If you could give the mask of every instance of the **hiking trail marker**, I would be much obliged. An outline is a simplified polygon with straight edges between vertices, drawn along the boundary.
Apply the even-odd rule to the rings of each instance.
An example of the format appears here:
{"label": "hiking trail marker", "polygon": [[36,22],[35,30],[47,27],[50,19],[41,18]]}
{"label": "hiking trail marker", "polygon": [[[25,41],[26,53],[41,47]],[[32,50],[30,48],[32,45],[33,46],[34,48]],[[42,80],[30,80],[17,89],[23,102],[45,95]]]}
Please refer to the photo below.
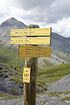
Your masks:
{"label": "hiking trail marker", "polygon": [[23,82],[26,83],[30,83],[30,68],[24,68],[23,73]]}
{"label": "hiking trail marker", "polygon": [[36,105],[36,85],[37,69],[37,58],[40,57],[51,57],[52,52],[51,49],[50,44],[51,46],[51,38],[52,28],[29,28],[25,29],[12,29],[10,32],[10,44],[14,45],[18,45],[18,53],[19,57],[23,58],[24,59],[25,57],[25,66],[23,70],[23,74],[24,90],[24,105]]}

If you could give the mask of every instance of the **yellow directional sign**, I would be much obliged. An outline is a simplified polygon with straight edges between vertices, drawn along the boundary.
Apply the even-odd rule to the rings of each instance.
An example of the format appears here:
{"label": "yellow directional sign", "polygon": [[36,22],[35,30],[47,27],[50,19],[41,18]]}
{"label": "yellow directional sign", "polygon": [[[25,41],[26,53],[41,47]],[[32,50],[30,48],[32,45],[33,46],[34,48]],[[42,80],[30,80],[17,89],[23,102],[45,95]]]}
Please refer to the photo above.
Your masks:
{"label": "yellow directional sign", "polygon": [[21,44],[19,45],[24,44],[39,45],[50,45],[50,37],[11,37],[10,40],[10,44]]}
{"label": "yellow directional sign", "polygon": [[51,34],[52,29],[50,28],[33,28],[29,29],[12,29],[10,33],[11,36],[50,36]]}
{"label": "yellow directional sign", "polygon": [[26,45],[28,46],[19,46],[19,57],[23,58],[32,57],[51,57],[51,54],[52,52],[50,47],[38,46],[32,46]]}
{"label": "yellow directional sign", "polygon": [[30,83],[30,68],[24,68],[23,75],[23,82],[26,83]]}

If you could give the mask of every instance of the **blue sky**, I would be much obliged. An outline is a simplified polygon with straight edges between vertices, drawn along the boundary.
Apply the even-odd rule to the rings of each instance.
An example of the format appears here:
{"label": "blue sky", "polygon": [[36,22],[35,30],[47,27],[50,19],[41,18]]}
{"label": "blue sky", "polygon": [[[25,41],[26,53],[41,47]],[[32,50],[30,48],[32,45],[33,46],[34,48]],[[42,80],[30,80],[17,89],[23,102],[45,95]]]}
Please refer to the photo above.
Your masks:
{"label": "blue sky", "polygon": [[29,24],[37,24],[41,27],[52,27],[54,32],[56,32],[64,36],[69,37],[70,37],[70,0],[0,0],[0,23],[1,23],[5,20],[11,17],[14,17],[19,20],[23,22],[28,25]]}

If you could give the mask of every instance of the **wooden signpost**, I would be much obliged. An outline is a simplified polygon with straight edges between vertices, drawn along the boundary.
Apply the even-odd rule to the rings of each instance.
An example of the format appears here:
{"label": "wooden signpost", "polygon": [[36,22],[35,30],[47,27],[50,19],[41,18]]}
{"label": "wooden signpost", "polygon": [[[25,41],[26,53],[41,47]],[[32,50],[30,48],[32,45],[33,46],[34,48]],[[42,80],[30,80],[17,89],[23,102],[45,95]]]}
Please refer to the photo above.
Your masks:
{"label": "wooden signpost", "polygon": [[27,44],[34,45],[50,45],[50,37],[44,38],[46,37],[12,37],[10,40],[10,44],[14,44],[23,45]]}
{"label": "wooden signpost", "polygon": [[24,58],[25,58],[25,65],[23,73],[24,90],[24,105],[36,105],[36,86],[37,70],[37,61],[38,57],[51,57],[51,46],[50,48],[51,42],[51,35],[52,29],[50,28],[31,28],[27,29],[12,29],[10,33],[11,34],[10,43],[11,44],[19,45],[18,47],[18,51],[19,57]]}
{"label": "wooden signpost", "polygon": [[51,57],[51,48],[50,47],[42,46],[31,46],[29,45],[25,46],[21,45],[20,47],[19,45],[19,56],[22,58],[27,58],[40,57]]}
{"label": "wooden signpost", "polygon": [[30,28],[28,29],[12,29],[10,33],[11,36],[51,36],[51,34],[50,34],[52,30],[52,28]]}

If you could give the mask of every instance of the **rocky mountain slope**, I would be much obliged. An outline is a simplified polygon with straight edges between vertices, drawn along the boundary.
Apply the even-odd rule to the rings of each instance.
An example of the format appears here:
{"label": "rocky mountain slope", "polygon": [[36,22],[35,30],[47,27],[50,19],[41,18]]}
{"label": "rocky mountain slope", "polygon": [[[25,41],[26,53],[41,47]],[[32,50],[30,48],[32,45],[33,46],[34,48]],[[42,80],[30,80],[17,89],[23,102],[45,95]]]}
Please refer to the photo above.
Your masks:
{"label": "rocky mountain slope", "polygon": [[[15,81],[12,79],[15,78],[15,74],[17,78],[18,73],[17,75],[17,71],[13,68],[3,64],[0,64],[0,91],[1,91],[5,92],[9,94],[12,93],[10,94],[18,95],[19,94],[20,95],[23,91],[23,86],[22,82]],[[20,76],[22,76],[22,71],[21,74],[18,75]],[[22,77],[21,77],[21,81],[22,81]]]}
{"label": "rocky mountain slope", "polygon": [[68,75],[54,83],[48,86],[48,91],[57,92],[70,91],[70,74]]}
{"label": "rocky mountain slope", "polygon": [[0,43],[3,45],[9,45],[9,31],[13,28],[25,28],[27,26],[25,24],[19,21],[12,17],[13,18],[11,18],[7,20],[2,23],[1,22],[0,29]]}
{"label": "rocky mountain slope", "polygon": [[0,29],[0,35],[4,35],[7,34],[8,31],[13,28],[25,28],[27,26],[25,24],[19,21],[12,17],[13,18],[11,18],[7,20],[2,23],[1,22]]}
{"label": "rocky mountain slope", "polygon": [[53,49],[53,51],[60,51],[66,53],[70,53],[70,36],[69,38],[65,37],[62,36],[58,34],[53,32],[52,34],[51,41],[51,45]]}

